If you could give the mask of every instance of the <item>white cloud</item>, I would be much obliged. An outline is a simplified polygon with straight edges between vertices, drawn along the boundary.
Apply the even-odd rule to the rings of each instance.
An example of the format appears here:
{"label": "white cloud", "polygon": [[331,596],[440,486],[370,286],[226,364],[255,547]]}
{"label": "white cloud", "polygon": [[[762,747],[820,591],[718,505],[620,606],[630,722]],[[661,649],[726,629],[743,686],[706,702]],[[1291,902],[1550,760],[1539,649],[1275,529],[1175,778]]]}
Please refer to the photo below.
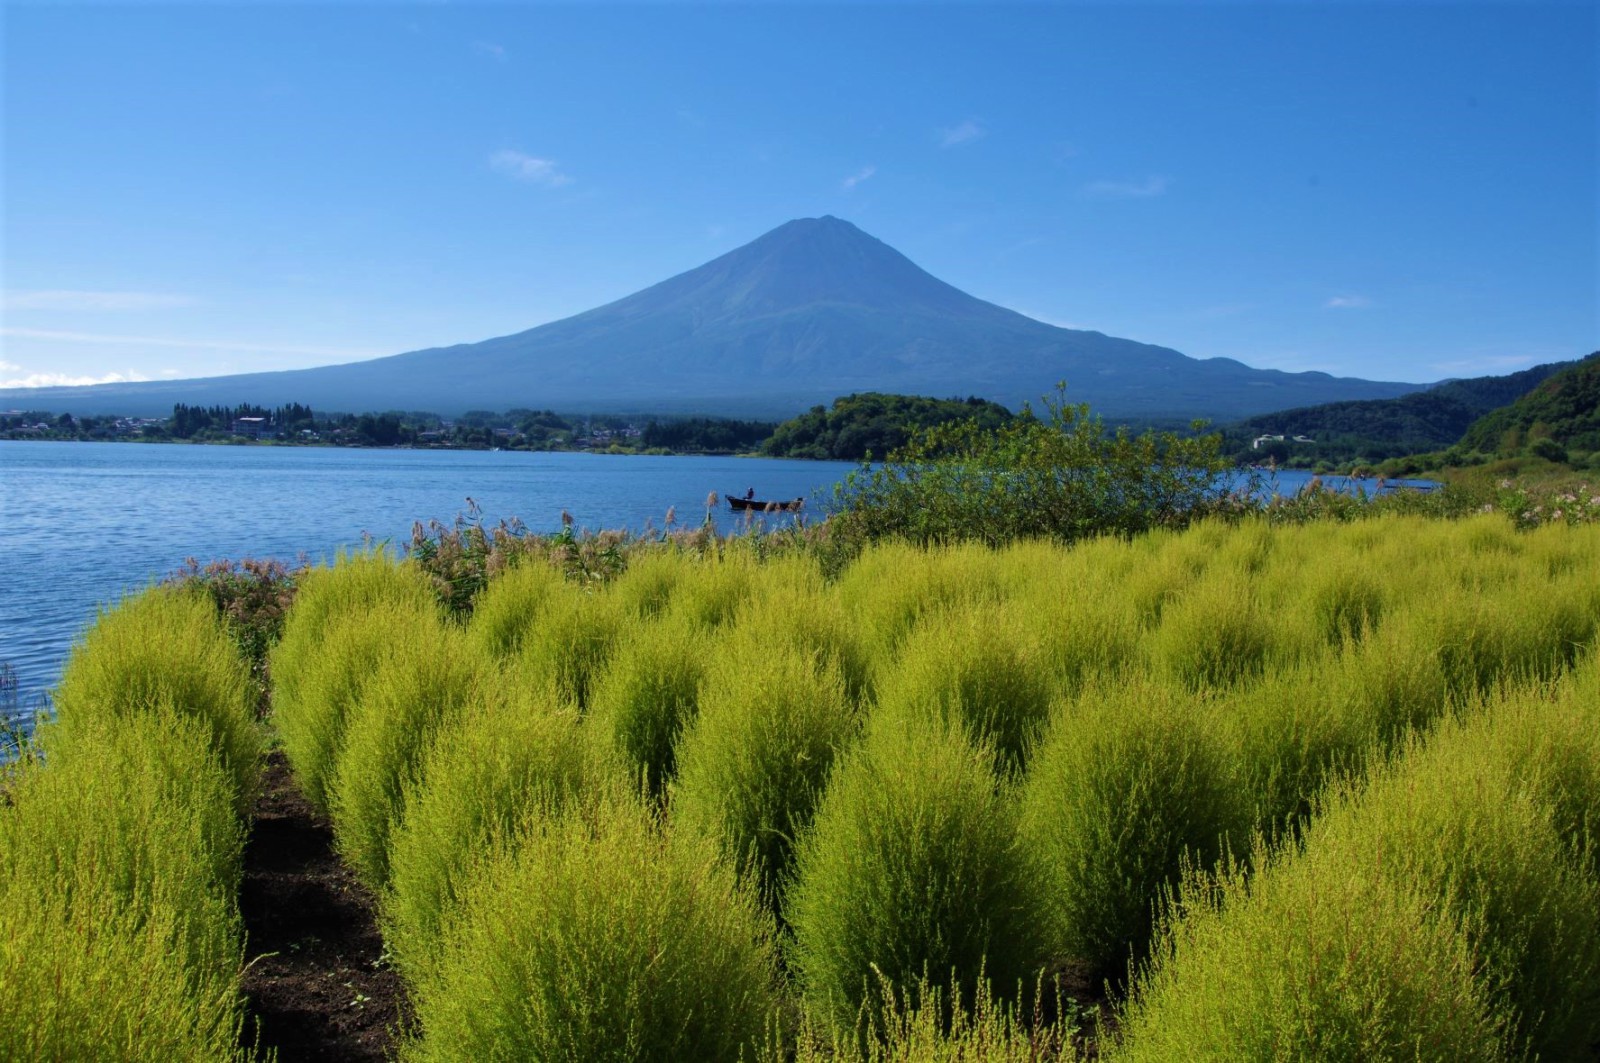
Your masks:
{"label": "white cloud", "polygon": [[1168,177],[1152,176],[1140,181],[1120,181],[1102,180],[1091,182],[1083,188],[1087,195],[1098,198],[1150,198],[1164,195],[1170,184]]}
{"label": "white cloud", "polygon": [[1373,305],[1372,300],[1365,296],[1357,294],[1347,294],[1330,297],[1323,304],[1323,309],[1356,309],[1367,308]]}
{"label": "white cloud", "polygon": [[309,355],[353,360],[378,356],[384,352],[376,350],[266,344],[245,342],[197,340],[162,337],[136,336],[8,327],[0,328],[0,336],[59,342],[111,345],[131,345],[200,350]]}
{"label": "white cloud", "polygon": [[188,295],[161,293],[121,291],[37,290],[33,291],[7,291],[2,302],[6,310],[107,311],[137,311],[183,307],[192,305],[197,301]]}
{"label": "white cloud", "polygon": [[964,120],[956,126],[940,130],[940,147],[949,148],[974,141],[986,135],[987,130],[977,123],[971,120]]}
{"label": "white cloud", "polygon": [[[131,371],[126,373],[113,372],[102,376],[76,376],[63,373],[31,373],[25,376],[4,379],[0,379],[0,388],[28,388],[73,386],[144,381],[148,378],[136,372]],[[1,362],[7,371],[19,371],[23,367]]]}
{"label": "white cloud", "polygon": [[502,150],[491,154],[489,161],[492,168],[517,180],[554,188],[572,183],[572,178],[561,172],[554,161],[535,157],[513,150]]}
{"label": "white cloud", "polygon": [[844,178],[841,184],[844,189],[849,190],[874,176],[877,171],[875,165],[867,165],[856,173]]}
{"label": "white cloud", "polygon": [[472,47],[480,53],[488,56],[499,62],[505,62],[507,57],[507,50],[499,44],[480,40],[473,42]]}

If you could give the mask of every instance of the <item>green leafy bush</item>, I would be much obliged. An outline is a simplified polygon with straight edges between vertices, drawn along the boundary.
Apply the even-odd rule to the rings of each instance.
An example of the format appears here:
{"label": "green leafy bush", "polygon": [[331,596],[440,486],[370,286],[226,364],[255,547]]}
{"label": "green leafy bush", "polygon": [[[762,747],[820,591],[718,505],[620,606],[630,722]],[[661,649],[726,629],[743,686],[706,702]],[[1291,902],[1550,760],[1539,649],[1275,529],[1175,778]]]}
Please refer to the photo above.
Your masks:
{"label": "green leafy bush", "polygon": [[929,713],[964,727],[973,742],[990,745],[997,753],[996,769],[1004,775],[1020,771],[1048,716],[1055,692],[1052,670],[1038,636],[1020,611],[1004,606],[981,606],[960,612],[943,613],[927,621],[906,639],[892,663],[878,679],[879,713]]}
{"label": "green leafy bush", "polygon": [[405,789],[403,816],[390,835],[390,887],[381,900],[385,942],[401,972],[411,981],[439,953],[440,929],[480,865],[502,847],[515,844],[524,823],[573,801],[600,782],[603,765],[593,756],[574,709],[559,702],[552,692],[499,691],[470,707],[454,726],[442,730]]}
{"label": "green leafy bush", "polygon": [[239,1059],[241,935],[236,902],[244,830],[233,811],[237,784],[214,755],[212,731],[205,720],[158,703],[116,719],[103,718],[81,725],[70,748],[59,748],[46,727],[47,762],[25,765],[0,802],[0,1016],[0,1059]]}
{"label": "green leafy bush", "polygon": [[252,686],[248,667],[224,629],[209,596],[195,588],[153,587],[102,613],[71,654],[53,698],[58,722],[52,742],[62,757],[73,757],[91,740],[84,735],[105,721],[124,721],[160,707],[204,720],[210,734],[214,754],[230,773],[235,787],[230,807],[242,813],[253,802],[259,779],[261,739],[255,725]]}
{"label": "green leafy bush", "polygon": [[457,630],[437,624],[389,629],[389,645],[351,707],[343,743],[329,787],[330,813],[339,852],[374,892],[381,892],[389,883],[389,838],[403,811],[406,786],[416,778],[425,753],[440,732],[453,727],[468,708],[488,695],[485,688],[494,672],[485,655]]}
{"label": "green leafy bush", "polygon": [[637,801],[606,797],[532,822],[521,844],[481,866],[462,890],[459,911],[446,921],[440,954],[411,988],[422,1036],[405,1047],[402,1059],[480,1061],[485,1059],[715,1061],[750,1057],[767,1038],[774,1011],[777,977],[770,921],[706,838],[674,831],[663,835]]}
{"label": "green leafy bush", "polygon": [[678,750],[678,777],[670,792],[670,815],[675,826],[717,839],[738,868],[757,883],[762,894],[772,899],[783,880],[796,833],[808,823],[838,753],[854,738],[859,723],[837,668],[787,645],[773,646],[737,635],[712,655],[702,682],[699,713],[684,734]]}
{"label": "green leafy bush", "polygon": [[1027,538],[1049,538],[1064,542],[1104,533],[1132,534],[1158,527],[1180,526],[1219,507],[1230,495],[1226,475],[1232,464],[1221,452],[1221,437],[1149,433],[1135,437],[1124,427],[1110,433],[1085,404],[1067,405],[1063,390],[1043,403],[1043,419],[1025,408],[1021,415],[997,427],[967,419],[919,431],[880,466],[851,474],[837,492],[835,522],[838,535],[859,542],[895,537],[922,544],[969,540],[998,544]]}
{"label": "green leafy bush", "polygon": [[863,743],[842,762],[795,853],[795,876],[786,896],[786,916],[794,932],[791,962],[812,1012],[841,1030],[853,1029],[862,1008],[873,1014],[886,1006],[885,989],[908,993],[921,982],[953,980],[961,1008],[973,1009],[982,971],[1001,1000],[1013,999],[1019,985],[1032,985],[1045,959],[1038,930],[1044,915],[1031,864],[1020,850],[1012,804],[996,792],[992,748],[972,745],[961,728],[927,716],[902,721],[873,720]]}
{"label": "green leafy bush", "polygon": [[1241,839],[1249,824],[1224,746],[1193,701],[1165,685],[1137,681],[1112,688],[1090,688],[1056,718],[1023,784],[1021,833],[1049,902],[1042,928],[1057,956],[1084,963],[1095,977],[1119,978],[1147,949],[1162,891],[1178,881],[1185,857],[1207,867],[1216,862],[1228,838]]}
{"label": "green leafy bush", "polygon": [[651,794],[660,796],[676,770],[676,748],[680,734],[697,714],[700,684],[706,668],[708,637],[701,629],[676,618],[642,627],[611,656],[595,683],[590,702],[591,726],[608,735],[617,751],[643,779]]}

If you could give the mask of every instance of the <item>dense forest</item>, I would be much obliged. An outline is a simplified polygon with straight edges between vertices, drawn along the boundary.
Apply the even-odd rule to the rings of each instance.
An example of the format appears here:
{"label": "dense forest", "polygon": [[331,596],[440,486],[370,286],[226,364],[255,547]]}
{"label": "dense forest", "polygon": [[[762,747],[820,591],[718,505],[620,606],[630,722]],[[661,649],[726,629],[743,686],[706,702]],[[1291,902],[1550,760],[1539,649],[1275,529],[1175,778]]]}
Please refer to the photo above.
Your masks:
{"label": "dense forest", "polygon": [[974,420],[985,428],[996,428],[1015,416],[1002,405],[975,397],[947,400],[867,392],[836,399],[831,409],[819,406],[778,426],[761,450],[770,456],[857,461],[871,457],[882,458],[905,444],[914,431],[956,421]]}
{"label": "dense forest", "polygon": [[1553,460],[1566,461],[1570,452],[1600,452],[1600,351],[1552,376],[1510,404],[1487,414],[1471,426],[1461,438],[1462,449],[1497,453],[1515,452],[1527,448]]}

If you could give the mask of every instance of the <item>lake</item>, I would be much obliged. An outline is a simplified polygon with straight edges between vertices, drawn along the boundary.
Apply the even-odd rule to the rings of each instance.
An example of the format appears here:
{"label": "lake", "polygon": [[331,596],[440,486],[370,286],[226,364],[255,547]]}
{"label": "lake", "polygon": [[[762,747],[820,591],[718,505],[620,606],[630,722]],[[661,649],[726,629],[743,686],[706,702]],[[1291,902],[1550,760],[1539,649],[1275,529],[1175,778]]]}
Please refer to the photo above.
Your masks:
{"label": "lake", "polygon": [[[0,553],[0,659],[17,669],[18,703],[26,718],[56,680],[72,642],[94,618],[96,609],[175,571],[190,557],[200,560],[258,558],[330,560],[338,550],[372,540],[406,544],[414,520],[451,520],[475,499],[487,525],[516,516],[537,532],[559,530],[564,509],[584,529],[661,527],[671,506],[680,525],[702,522],[708,493],[756,493],[767,500],[804,497],[815,517],[851,463],[725,457],[627,456],[594,454],[4,441],[0,443],[0,510],[4,523],[4,549]],[[1281,472],[1266,488],[1291,495],[1311,478],[1307,473]],[[732,530],[739,521],[720,500],[714,515],[721,529]],[[1332,489],[1363,486],[1328,477]]]}
{"label": "lake", "polygon": [[[0,506],[5,530],[0,559],[0,659],[17,669],[20,707],[27,715],[57,678],[72,642],[95,617],[96,608],[181,568],[186,558],[331,559],[339,549],[372,540],[407,543],[414,520],[451,520],[475,499],[487,525],[517,516],[535,531],[559,530],[564,509],[581,529],[662,527],[669,506],[680,524],[700,524],[709,492],[743,494],[751,488],[767,500],[804,497],[813,513],[853,464],[730,457],[626,456],[597,454],[0,441]],[[740,522],[720,499],[714,518],[727,531]]]}

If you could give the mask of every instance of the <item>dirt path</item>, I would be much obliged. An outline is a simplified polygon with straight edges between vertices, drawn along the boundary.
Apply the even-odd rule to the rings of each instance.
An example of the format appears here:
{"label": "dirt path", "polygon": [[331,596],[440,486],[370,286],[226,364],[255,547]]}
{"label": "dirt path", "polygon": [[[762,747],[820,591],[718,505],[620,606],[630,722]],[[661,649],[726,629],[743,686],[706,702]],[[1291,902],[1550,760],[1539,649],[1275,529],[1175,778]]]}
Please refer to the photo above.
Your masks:
{"label": "dirt path", "polygon": [[254,1021],[244,1035],[253,1041],[258,1024],[261,1048],[275,1048],[280,1063],[304,1060],[378,1061],[388,1058],[406,1004],[399,976],[382,959],[382,942],[375,923],[373,899],[335,855],[331,828],[298,792],[281,753],[270,754],[251,836],[245,851],[241,906],[247,934],[247,969],[243,985]]}

